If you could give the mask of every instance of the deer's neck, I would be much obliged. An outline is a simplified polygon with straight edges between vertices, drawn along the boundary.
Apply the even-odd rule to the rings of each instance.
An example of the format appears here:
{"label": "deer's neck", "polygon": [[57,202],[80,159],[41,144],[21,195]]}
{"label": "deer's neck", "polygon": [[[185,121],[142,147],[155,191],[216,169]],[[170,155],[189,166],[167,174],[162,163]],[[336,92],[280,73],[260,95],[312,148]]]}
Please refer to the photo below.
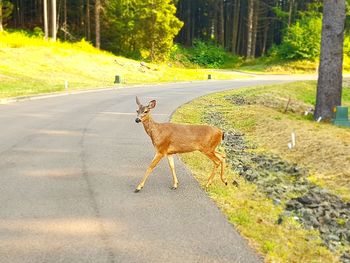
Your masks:
{"label": "deer's neck", "polygon": [[146,117],[147,118],[143,120],[143,125],[146,132],[149,135],[153,142],[154,137],[157,131],[157,129],[158,123],[155,122],[150,115]]}

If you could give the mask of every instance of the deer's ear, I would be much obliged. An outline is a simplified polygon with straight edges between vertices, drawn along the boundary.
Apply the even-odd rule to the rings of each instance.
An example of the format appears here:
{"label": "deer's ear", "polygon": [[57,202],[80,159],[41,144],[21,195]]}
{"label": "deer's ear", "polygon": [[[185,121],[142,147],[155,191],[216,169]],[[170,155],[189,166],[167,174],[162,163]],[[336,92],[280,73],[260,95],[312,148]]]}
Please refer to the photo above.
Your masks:
{"label": "deer's ear", "polygon": [[141,104],[137,96],[136,97],[136,101],[137,105],[139,105],[140,107]]}
{"label": "deer's ear", "polygon": [[152,100],[151,102],[150,100],[148,107],[149,109],[153,109],[156,105],[156,100]]}

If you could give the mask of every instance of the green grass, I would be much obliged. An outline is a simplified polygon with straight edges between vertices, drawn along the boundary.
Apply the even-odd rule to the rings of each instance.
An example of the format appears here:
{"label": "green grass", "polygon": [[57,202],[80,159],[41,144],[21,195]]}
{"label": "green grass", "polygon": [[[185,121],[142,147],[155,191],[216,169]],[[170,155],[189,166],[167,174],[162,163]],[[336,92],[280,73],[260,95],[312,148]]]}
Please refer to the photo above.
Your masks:
{"label": "green grass", "polygon": [[[243,62],[232,67],[232,65],[225,68],[235,68],[244,71],[253,73],[266,74],[316,74],[319,64],[318,60],[313,61],[309,60],[284,61],[283,61],[276,58],[266,57],[259,58],[243,61]],[[346,55],[344,55],[343,68],[344,72],[350,72],[350,58]]]}
{"label": "green grass", "polygon": [[[174,115],[172,121],[182,123],[203,123],[202,117],[208,110],[222,113],[230,127],[243,132],[247,141],[257,146],[256,152],[273,153],[290,162],[308,168],[311,174],[309,179],[337,194],[346,200],[350,200],[350,129],[336,127],[329,124],[315,122],[303,115],[305,109],[313,105],[316,91],[316,84],[313,80],[279,85],[252,87],[218,93],[197,99],[179,109]],[[231,170],[225,172],[230,181],[237,180],[240,184],[239,189],[230,184],[227,188],[216,178],[213,186],[208,189],[209,196],[213,198],[232,223],[265,258],[267,262],[336,262],[339,254],[330,252],[326,247],[322,245],[318,233],[305,229],[292,218],[286,218],[281,225],[275,224],[283,208],[283,204],[276,206],[260,192],[255,185],[245,181]],[[182,160],[188,165],[203,188],[213,164],[199,153],[181,155]],[[250,104],[234,105],[224,98],[228,96],[239,96],[245,99]],[[291,151],[287,146],[292,131],[296,131],[297,139],[297,147]],[[350,88],[344,88],[343,101],[345,105],[350,105]],[[290,96],[291,100],[287,113],[283,112]]]}
{"label": "green grass", "polygon": [[206,80],[208,74],[212,74],[214,79],[228,79],[243,78],[240,75],[229,72],[218,72],[202,69],[190,69],[173,67],[166,64],[148,64],[149,68],[140,67],[140,61],[137,61],[116,56],[108,52],[97,50],[87,42],[83,41],[76,43],[67,43],[46,41],[38,37],[32,37],[20,32],[9,33],[5,32],[0,33],[0,98],[4,98],[54,92],[59,92],[64,91],[64,84],[67,79],[69,83],[69,90],[74,90],[109,87],[113,86],[114,76],[121,74],[124,84],[140,84],[166,82],[194,80]]}

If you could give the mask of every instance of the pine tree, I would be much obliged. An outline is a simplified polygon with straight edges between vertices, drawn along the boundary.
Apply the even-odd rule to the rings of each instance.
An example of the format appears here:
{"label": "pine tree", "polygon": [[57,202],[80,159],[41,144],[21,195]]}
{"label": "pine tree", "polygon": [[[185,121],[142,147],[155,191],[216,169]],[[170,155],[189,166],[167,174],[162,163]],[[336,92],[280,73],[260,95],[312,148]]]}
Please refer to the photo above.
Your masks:
{"label": "pine tree", "polygon": [[52,40],[55,41],[56,41],[57,29],[57,17],[56,4],[56,0],[51,0],[52,15],[51,19],[52,27]]}
{"label": "pine tree", "polygon": [[101,1],[99,0],[95,0],[95,47],[99,49],[101,44],[100,39],[100,19]]}
{"label": "pine tree", "polygon": [[43,13],[44,19],[44,25],[45,39],[48,39],[49,34],[48,27],[48,5],[47,0],[43,0],[44,5],[43,6],[43,11],[44,15]]}
{"label": "pine tree", "polygon": [[4,31],[3,30],[3,22],[2,7],[2,0],[0,0],[0,32]]}

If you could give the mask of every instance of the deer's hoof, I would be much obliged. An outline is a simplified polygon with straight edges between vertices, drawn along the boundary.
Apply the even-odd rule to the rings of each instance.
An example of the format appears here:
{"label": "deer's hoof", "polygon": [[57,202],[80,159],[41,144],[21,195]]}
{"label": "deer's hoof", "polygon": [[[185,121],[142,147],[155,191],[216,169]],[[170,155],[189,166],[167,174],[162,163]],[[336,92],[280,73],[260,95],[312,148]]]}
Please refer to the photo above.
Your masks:
{"label": "deer's hoof", "polygon": [[228,184],[227,180],[225,183],[226,187]]}
{"label": "deer's hoof", "polygon": [[174,186],[170,187],[171,190],[176,190],[177,189],[177,185],[176,187]]}
{"label": "deer's hoof", "polygon": [[231,183],[236,187],[239,187],[239,183],[235,180]]}
{"label": "deer's hoof", "polygon": [[134,192],[136,193],[140,192],[143,187],[137,187]]}

